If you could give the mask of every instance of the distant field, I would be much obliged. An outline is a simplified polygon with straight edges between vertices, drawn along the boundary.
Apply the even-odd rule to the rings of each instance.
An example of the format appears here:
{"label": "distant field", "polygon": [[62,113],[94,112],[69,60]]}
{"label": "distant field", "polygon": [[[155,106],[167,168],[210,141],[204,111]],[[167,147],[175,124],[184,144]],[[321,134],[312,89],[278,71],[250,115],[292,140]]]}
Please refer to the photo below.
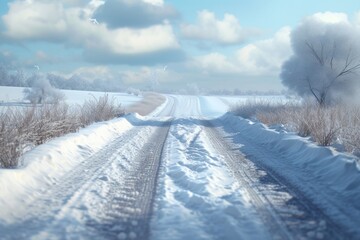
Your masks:
{"label": "distant field", "polygon": [[248,101],[252,101],[254,100],[258,101],[275,102],[275,103],[292,101],[295,99],[290,99],[283,95],[274,95],[262,96],[248,95],[244,95],[242,96],[219,96],[219,97],[222,101],[228,105],[232,105],[242,103],[244,103]]}
{"label": "distant field", "polygon": [[[5,106],[19,106],[24,102],[23,97],[23,88],[19,87],[10,87],[0,86],[0,106],[4,107]],[[104,92],[81,91],[73,90],[61,90],[65,95],[65,100],[69,105],[76,104],[83,104],[87,100],[93,98],[93,97],[98,98],[104,95]],[[116,102],[121,103],[125,107],[133,104],[141,100],[143,98],[137,96],[126,94],[128,93],[115,93],[107,93],[110,98],[114,97]]]}

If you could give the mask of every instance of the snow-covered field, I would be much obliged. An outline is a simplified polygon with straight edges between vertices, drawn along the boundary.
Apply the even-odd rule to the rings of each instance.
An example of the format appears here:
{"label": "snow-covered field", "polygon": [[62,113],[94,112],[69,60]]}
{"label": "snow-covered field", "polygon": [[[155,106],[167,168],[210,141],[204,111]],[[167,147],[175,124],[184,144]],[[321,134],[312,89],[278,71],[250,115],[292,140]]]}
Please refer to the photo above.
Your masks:
{"label": "snow-covered field", "polygon": [[[133,113],[108,122],[94,124],[87,128],[54,140],[37,147],[23,156],[24,166],[20,169],[0,170],[0,231],[4,239],[24,238],[45,239],[87,239],[91,238],[144,239],[337,239],[356,239],[360,237],[360,204],[360,173],[355,157],[339,153],[330,148],[319,147],[307,140],[281,129],[271,129],[261,124],[242,119],[227,113],[229,105],[237,100],[233,98],[205,96],[200,97],[168,95],[165,103],[146,118]],[[151,157],[159,158],[160,164],[157,169],[157,179],[151,188],[142,181],[146,175],[142,168],[143,160]],[[130,205],[138,199],[150,200],[154,203],[152,210],[139,213],[142,205]],[[156,147],[150,145],[157,141],[165,143]],[[145,189],[138,189],[139,184],[145,184]],[[142,197],[143,192],[151,194]]]}
{"label": "snow-covered field", "polygon": [[243,95],[245,96],[221,96],[217,97],[217,98],[222,100],[225,104],[230,105],[245,103],[249,101],[263,101],[269,103],[283,103],[285,102],[297,100],[298,99],[293,99],[285,96],[283,95],[276,95],[260,96],[248,95],[250,96]]}
{"label": "snow-covered field", "polygon": [[[6,106],[17,106],[21,105],[24,101],[24,96],[23,92],[24,88],[18,87],[12,87],[0,86],[0,108]],[[75,104],[83,104],[87,100],[91,99],[95,97],[96,98],[102,97],[105,93],[103,92],[80,91],[74,90],[60,90],[65,96],[65,102],[70,105]],[[142,97],[126,94],[128,93],[106,93],[109,95],[110,99],[114,98],[116,102],[121,103],[125,107],[130,105],[142,99]]]}

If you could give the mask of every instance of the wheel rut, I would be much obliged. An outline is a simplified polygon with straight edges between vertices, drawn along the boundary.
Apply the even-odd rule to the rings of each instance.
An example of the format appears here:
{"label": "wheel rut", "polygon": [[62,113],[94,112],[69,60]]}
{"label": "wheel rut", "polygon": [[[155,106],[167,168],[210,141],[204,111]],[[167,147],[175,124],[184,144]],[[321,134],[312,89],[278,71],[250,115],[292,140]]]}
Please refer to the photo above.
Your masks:
{"label": "wheel rut", "polygon": [[[71,239],[81,237],[85,239],[147,239],[149,235],[149,222],[152,210],[163,149],[172,121],[144,121],[115,140],[58,180],[44,192],[40,194],[39,198],[34,200],[30,207],[34,209],[30,215],[12,226],[8,226],[2,233],[2,239],[20,239],[32,237],[38,239]],[[15,231],[22,226],[28,226],[20,231]]]}
{"label": "wheel rut", "polygon": [[108,218],[100,224],[96,221],[87,223],[87,225],[99,232],[102,232],[101,236],[108,238],[129,239],[149,239],[149,223],[152,212],[154,199],[164,145],[169,131],[169,126],[161,126],[152,136],[142,149],[138,156],[139,161],[135,163],[119,185],[111,189],[109,196],[111,204],[104,206],[103,210],[106,214]]}
{"label": "wheel rut", "polygon": [[215,123],[212,121],[203,121],[204,128],[214,149],[215,149],[224,155],[224,160],[229,169],[241,186],[243,192],[248,195],[252,204],[260,216],[264,224],[268,229],[274,239],[344,239],[344,232],[337,226],[315,205],[308,200],[300,193],[290,185],[283,181],[270,170],[246,158],[239,150],[234,148],[222,135],[220,129],[221,123]]}

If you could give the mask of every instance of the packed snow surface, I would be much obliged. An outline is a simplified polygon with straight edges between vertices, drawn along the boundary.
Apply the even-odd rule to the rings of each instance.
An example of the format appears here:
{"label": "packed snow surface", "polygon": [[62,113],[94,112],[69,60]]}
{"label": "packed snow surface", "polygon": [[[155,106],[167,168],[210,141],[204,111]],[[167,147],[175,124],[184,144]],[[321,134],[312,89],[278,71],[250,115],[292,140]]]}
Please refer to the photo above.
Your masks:
{"label": "packed snow surface", "polygon": [[[171,122],[169,132],[163,147],[149,234],[149,239],[268,239],[277,238],[266,223],[268,212],[271,219],[281,222],[281,214],[299,216],[299,234],[310,239],[325,239],[327,229],[336,226],[353,239],[359,237],[360,211],[360,173],[355,157],[339,153],[330,148],[319,147],[307,139],[299,137],[280,128],[274,129],[227,113],[228,107],[236,101],[225,97],[207,96],[189,96],[167,95],[167,101],[147,117],[132,114],[106,122],[94,124],[80,131],[50,141],[26,153],[22,158],[23,166],[18,169],[0,169],[0,231],[5,239],[19,238],[52,239],[84,239],[101,237],[98,233],[88,230],[89,223],[104,224],[108,218],[106,204],[109,199],[115,204],[117,197],[116,187],[122,184],[142,149],[161,125]],[[249,176],[247,189],[237,180],[239,169],[232,169],[225,159],[229,156],[240,156],[257,173]],[[302,217],[296,208],[286,210],[293,198],[293,194],[322,216],[301,225]],[[265,180],[270,178],[286,186],[286,191],[280,192],[270,188]],[[208,132],[216,128],[218,132],[217,138],[226,143],[231,154],[221,145],[215,147],[213,137]],[[117,239],[137,239],[136,232],[117,232]],[[271,200],[267,193],[277,192],[276,200]],[[108,231],[122,231],[114,225]],[[295,233],[285,231],[284,237]],[[261,192],[256,201],[253,196]],[[133,221],[135,227],[139,222]]]}

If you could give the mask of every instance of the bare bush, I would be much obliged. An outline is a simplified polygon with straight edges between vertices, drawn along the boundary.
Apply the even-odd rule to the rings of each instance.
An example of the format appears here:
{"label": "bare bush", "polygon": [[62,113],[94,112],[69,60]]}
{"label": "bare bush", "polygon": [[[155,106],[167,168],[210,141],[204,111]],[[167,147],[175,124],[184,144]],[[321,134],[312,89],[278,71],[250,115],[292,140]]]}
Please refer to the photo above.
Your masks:
{"label": "bare bush", "polygon": [[22,145],[22,141],[21,137],[16,134],[16,129],[12,125],[15,118],[14,112],[9,109],[0,113],[0,123],[1,124],[0,131],[0,153],[1,151],[0,160],[0,167],[4,167],[8,168],[16,165],[18,159],[21,153],[19,150],[21,145]]}
{"label": "bare bush", "polygon": [[341,144],[343,144],[346,150],[347,151],[356,155],[360,157],[360,106],[345,106],[338,112],[338,116],[340,124],[339,137],[338,139]]}
{"label": "bare bush", "polygon": [[301,136],[305,137],[309,136],[320,145],[327,146],[334,144],[336,142],[343,144],[346,150],[352,153],[358,153],[360,150],[360,107],[339,105],[330,106],[326,107],[322,107],[317,104],[306,102],[300,105],[296,104],[292,104],[272,105],[268,103],[261,102],[259,103],[253,102],[245,106],[244,104],[235,106],[232,111],[236,114],[246,118],[255,118],[267,125],[279,124],[283,124],[290,130],[296,132]]}
{"label": "bare bush", "polygon": [[328,146],[334,143],[335,139],[336,141],[337,134],[340,128],[336,114],[336,107],[331,107],[325,108],[323,107],[315,106],[309,111],[310,115],[304,115],[308,120],[310,134],[314,139],[318,143],[323,146]]}
{"label": "bare bush", "polygon": [[94,122],[98,122],[107,120],[120,116],[124,114],[124,110],[121,105],[122,104],[116,104],[115,99],[113,98],[109,98],[108,94],[105,94],[105,95],[99,98],[98,99],[94,97],[91,99],[86,101],[81,108],[80,121],[80,123],[84,126],[88,125]]}
{"label": "bare bush", "polygon": [[231,107],[230,111],[244,118],[253,119],[257,119],[266,124],[272,124],[285,123],[281,113],[287,106],[294,105],[293,103],[284,103],[279,101],[275,102],[271,102],[266,100],[260,99],[252,99],[242,103],[237,104]]}
{"label": "bare bush", "polygon": [[83,106],[71,107],[64,103],[52,104],[33,105],[26,108],[8,108],[0,112],[0,168],[12,168],[18,166],[20,157],[23,153],[27,146],[35,146],[44,143],[50,139],[61,136],[70,132],[75,132],[80,128],[88,125],[94,122],[105,121],[122,115],[124,112],[120,105],[116,104],[114,99],[109,99],[108,95],[85,102]]}

